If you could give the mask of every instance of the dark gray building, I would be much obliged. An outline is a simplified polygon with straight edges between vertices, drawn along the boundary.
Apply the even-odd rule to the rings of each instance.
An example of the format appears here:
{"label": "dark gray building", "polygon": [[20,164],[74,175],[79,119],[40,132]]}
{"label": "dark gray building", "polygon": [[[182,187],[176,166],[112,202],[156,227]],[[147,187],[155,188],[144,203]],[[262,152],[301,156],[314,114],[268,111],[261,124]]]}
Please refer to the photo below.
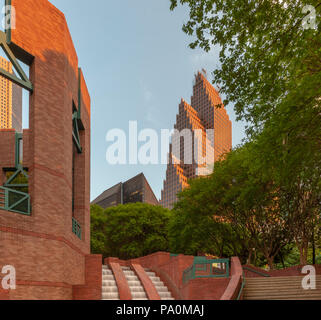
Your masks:
{"label": "dark gray building", "polygon": [[105,191],[94,200],[93,200],[91,204],[96,204],[104,208],[115,206],[122,204],[134,203],[138,202],[147,203],[154,205],[159,205],[158,201],[153,192],[148,182],[143,173],[140,174],[130,179],[123,183],[121,182],[110,188]]}

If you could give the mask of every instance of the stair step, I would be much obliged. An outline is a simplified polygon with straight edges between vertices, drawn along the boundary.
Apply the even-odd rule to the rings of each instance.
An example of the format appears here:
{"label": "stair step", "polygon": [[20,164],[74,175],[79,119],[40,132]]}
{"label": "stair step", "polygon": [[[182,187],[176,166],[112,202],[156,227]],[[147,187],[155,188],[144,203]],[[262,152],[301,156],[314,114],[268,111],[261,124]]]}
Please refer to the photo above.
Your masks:
{"label": "stair step", "polygon": [[131,270],[131,268],[126,266],[121,266],[121,269],[124,270]]}
{"label": "stair step", "polygon": [[116,285],[116,281],[114,280],[103,280],[102,283],[103,286],[112,286]]}
{"label": "stair step", "polygon": [[129,288],[130,287],[132,286],[132,287],[141,285],[141,282],[137,280],[132,280],[128,281]]}
{"label": "stair step", "polygon": [[127,275],[126,274],[126,279],[129,281],[138,281],[138,277],[137,276]]}
{"label": "stair step", "polygon": [[146,293],[144,292],[131,292],[133,300],[135,298],[147,298]]}
{"label": "stair step", "polygon": [[162,281],[152,281],[152,283],[153,283],[155,287],[160,286],[160,287],[165,285],[164,284]]}
{"label": "stair step", "polygon": [[157,293],[158,292],[169,292],[167,287],[165,286],[156,286]]}
{"label": "stair step", "polygon": [[133,292],[145,292],[143,287],[141,286],[137,286],[131,287],[130,285],[130,291]]}
{"label": "stair step", "polygon": [[105,292],[117,292],[118,294],[118,287],[116,286],[104,286],[103,288],[102,286],[102,290],[103,294]]}
{"label": "stair step", "polygon": [[105,299],[119,299],[119,295],[118,292],[103,292],[102,294],[102,298]]}
{"label": "stair step", "polygon": [[128,270],[123,270],[123,273],[126,275],[130,275],[128,276],[135,275],[134,271]]}
{"label": "stair step", "polygon": [[102,274],[105,275],[113,275],[112,271],[108,269],[103,269]]}
{"label": "stair step", "polygon": [[158,293],[161,298],[171,298],[172,296],[170,292],[160,292]]}
{"label": "stair step", "polygon": [[153,282],[157,282],[161,281],[159,277],[154,276],[150,276],[150,278],[152,281]]}

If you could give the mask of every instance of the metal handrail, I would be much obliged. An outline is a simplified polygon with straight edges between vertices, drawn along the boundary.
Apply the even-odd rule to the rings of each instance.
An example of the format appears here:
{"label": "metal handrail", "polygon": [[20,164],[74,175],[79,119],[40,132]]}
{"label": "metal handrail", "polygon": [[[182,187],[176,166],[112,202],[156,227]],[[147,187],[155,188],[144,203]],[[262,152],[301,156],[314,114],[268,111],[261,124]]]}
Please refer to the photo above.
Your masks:
{"label": "metal handrail", "polygon": [[77,220],[73,217],[72,218],[72,231],[80,240],[82,237],[82,230],[80,225]]}
{"label": "metal handrail", "polygon": [[[194,260],[192,265],[185,270],[184,269],[183,276],[183,282],[184,284],[188,282],[190,280],[198,278],[228,278],[229,276],[229,259],[208,259],[205,257],[194,257]],[[221,268],[216,268],[216,275],[214,272],[215,267],[212,267],[216,264],[225,265],[225,269],[221,270],[219,269]],[[205,272],[207,272],[207,274],[197,274],[198,271]]]}
{"label": "metal handrail", "polygon": [[240,289],[237,297],[236,300],[240,300],[243,290],[246,284],[245,275],[244,277],[244,272],[243,270],[242,281],[241,287]]}

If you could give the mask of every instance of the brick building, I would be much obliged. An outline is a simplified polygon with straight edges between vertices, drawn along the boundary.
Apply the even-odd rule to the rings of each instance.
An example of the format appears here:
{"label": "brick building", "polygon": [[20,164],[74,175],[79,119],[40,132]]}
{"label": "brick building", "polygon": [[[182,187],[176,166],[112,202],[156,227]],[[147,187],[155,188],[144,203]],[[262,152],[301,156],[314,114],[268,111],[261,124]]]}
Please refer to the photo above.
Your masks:
{"label": "brick building", "polygon": [[[29,129],[19,133],[12,129],[0,129],[0,269],[7,264],[13,266],[16,271],[16,289],[4,290],[0,286],[0,298],[11,299],[69,299],[101,297],[101,291],[92,290],[92,284],[101,283],[101,256],[90,255],[90,98],[82,72],[78,65],[78,60],[64,15],[47,0],[7,0],[16,10],[16,29],[0,33],[1,45],[12,62],[20,77],[11,74],[0,68],[1,76],[30,91]],[[30,79],[25,75],[17,59],[30,66]],[[99,275],[94,279],[90,278],[92,274]]]}
{"label": "brick building", "polygon": [[[221,99],[218,93],[207,79],[205,73],[198,72],[195,76],[195,80],[193,88],[193,95],[191,98],[191,105],[182,99],[179,108],[179,112],[176,118],[176,123],[174,127],[180,134],[173,136],[169,151],[169,162],[167,167],[166,176],[161,196],[160,204],[165,207],[171,209],[177,200],[177,193],[189,185],[187,180],[212,173],[213,168],[213,164],[225,153],[230,151],[232,146],[232,125],[224,106],[217,108],[216,105],[222,105]],[[189,129],[191,133],[191,139],[189,140],[187,135],[182,135],[185,129]],[[188,156],[191,161],[187,161]],[[178,148],[173,147],[178,145]]]}
{"label": "brick building", "polygon": [[140,174],[130,179],[123,183],[122,182],[110,188],[105,191],[94,200],[93,199],[92,204],[96,204],[102,206],[100,207],[106,208],[119,205],[120,204],[124,204],[140,202],[149,204],[158,205],[158,201],[146,178],[142,172]]}

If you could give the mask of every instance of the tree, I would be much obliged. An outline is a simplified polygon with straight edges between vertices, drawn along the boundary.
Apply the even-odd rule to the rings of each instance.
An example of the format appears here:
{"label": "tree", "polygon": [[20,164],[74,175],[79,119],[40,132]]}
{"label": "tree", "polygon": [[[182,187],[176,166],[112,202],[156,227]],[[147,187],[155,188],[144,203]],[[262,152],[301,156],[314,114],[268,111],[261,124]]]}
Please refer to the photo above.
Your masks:
{"label": "tree", "polygon": [[[171,212],[163,207],[142,203],[120,205],[116,207],[108,208],[103,212],[104,218],[99,220],[99,230],[102,230],[105,238],[103,250],[99,252],[106,257],[117,257],[121,259],[129,259],[147,255],[159,251],[168,251],[168,224],[171,217]],[[97,236],[94,234],[91,236],[95,239]],[[99,238],[100,233],[97,234]]]}
{"label": "tree", "polygon": [[262,124],[278,109],[278,103],[294,92],[302,92],[307,99],[315,102],[321,95],[320,81],[321,71],[321,35],[321,22],[313,25],[313,21],[308,19],[307,14],[303,9],[307,5],[312,6],[316,16],[320,16],[321,8],[321,0],[245,0],[236,2],[232,0],[171,0],[171,11],[180,3],[189,6],[189,20],[183,26],[183,30],[186,34],[197,37],[190,45],[191,48],[199,47],[208,52],[214,45],[220,47],[220,67],[213,72],[214,78],[213,83],[221,85],[221,93],[226,94],[225,105],[231,102],[235,102],[235,109],[239,117],[251,122],[252,127],[260,129]]}
{"label": "tree", "polygon": [[183,25],[183,31],[197,38],[190,44],[191,48],[201,47],[207,52],[214,46],[220,46],[220,67],[213,72],[215,84],[221,85],[220,92],[226,95],[225,103],[234,102],[238,118],[248,121],[248,136],[252,141],[256,141],[257,156],[256,166],[262,177],[268,174],[276,192],[278,213],[286,219],[289,230],[300,251],[300,263],[306,264],[309,242],[314,242],[314,234],[319,231],[321,204],[320,196],[321,152],[321,39],[321,21],[313,21],[313,15],[319,18],[321,10],[321,0],[300,1],[296,0],[246,0],[237,2],[229,0],[171,0],[172,11],[179,3],[188,5],[190,13],[189,21]]}
{"label": "tree", "polygon": [[256,152],[256,147],[254,141],[227,154],[225,158],[215,164],[214,173],[210,177],[202,178],[191,181],[191,185],[179,195],[179,201],[175,207],[173,220],[170,227],[170,243],[175,245],[178,250],[186,250],[194,254],[197,250],[218,255],[247,255],[249,262],[260,255],[264,256],[269,265],[273,269],[273,261],[275,257],[284,246],[292,240],[288,231],[288,217],[279,209],[279,200],[277,196],[277,186],[267,172],[261,170],[259,156]]}
{"label": "tree", "polygon": [[105,250],[107,243],[106,232],[105,228],[106,228],[107,217],[104,213],[104,209],[101,207],[97,205],[91,205],[90,209],[91,221],[91,226],[90,224],[91,232],[91,253],[96,254],[102,254],[106,257],[106,248]]}

